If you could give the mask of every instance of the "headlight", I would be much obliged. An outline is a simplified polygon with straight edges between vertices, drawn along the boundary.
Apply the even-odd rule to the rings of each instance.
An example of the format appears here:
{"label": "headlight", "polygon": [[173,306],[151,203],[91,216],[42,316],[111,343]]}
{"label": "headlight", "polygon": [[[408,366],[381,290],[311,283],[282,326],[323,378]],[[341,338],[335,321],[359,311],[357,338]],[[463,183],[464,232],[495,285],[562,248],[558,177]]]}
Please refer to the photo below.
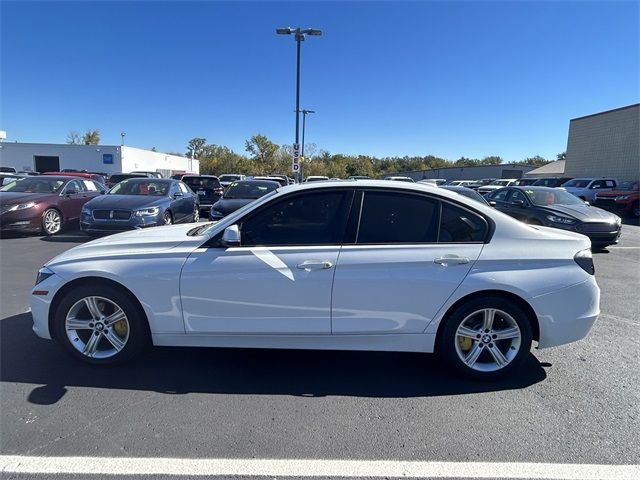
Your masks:
{"label": "headlight", "polygon": [[140,216],[138,217],[147,216],[156,216],[159,214],[160,208],[158,207],[150,207],[152,208],[148,208],[135,211],[135,216]]}
{"label": "headlight", "polygon": [[83,207],[80,214],[91,215],[91,210],[89,208],[85,207]]}
{"label": "headlight", "polygon": [[632,196],[628,195],[621,195],[623,196],[619,196],[615,197],[615,201],[619,201],[631,199],[629,198]]}
{"label": "headlight", "polygon": [[40,283],[55,274],[54,273],[53,271],[46,267],[42,267],[38,272],[35,284],[36,285],[40,284]]}
{"label": "headlight", "polygon": [[576,219],[569,217],[560,216],[556,215],[547,215],[547,219],[552,222],[555,223],[568,224],[572,224],[576,223]]}
{"label": "headlight", "polygon": [[36,202],[31,201],[33,202],[28,202],[26,203],[13,205],[6,207],[5,207],[4,211],[7,212],[15,211],[20,210],[32,208],[36,206]]}

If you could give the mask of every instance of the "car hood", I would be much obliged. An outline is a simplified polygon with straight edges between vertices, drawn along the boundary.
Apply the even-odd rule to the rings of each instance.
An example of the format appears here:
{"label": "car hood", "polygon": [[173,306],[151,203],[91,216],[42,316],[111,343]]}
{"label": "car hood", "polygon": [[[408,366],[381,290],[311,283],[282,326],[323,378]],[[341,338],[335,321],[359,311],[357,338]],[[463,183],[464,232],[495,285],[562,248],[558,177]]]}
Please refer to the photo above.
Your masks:
{"label": "car hood", "polygon": [[562,186],[564,187],[560,187],[570,193],[572,193],[580,191],[589,190],[585,187],[572,187]]}
{"label": "car hood", "polygon": [[36,193],[14,192],[0,192],[0,204],[5,205],[9,204],[22,203],[33,201],[37,201],[44,200],[56,195],[58,194],[52,193]]}
{"label": "car hood", "polygon": [[[181,245],[196,248],[207,239],[202,236],[188,236],[187,232],[197,226],[194,224],[165,226],[129,231],[104,237],[75,247],[65,252],[48,262],[47,266],[52,268],[56,266],[90,258],[121,257],[144,253],[163,252],[177,247]],[[185,258],[191,250],[187,249],[184,254]]]}
{"label": "car hood", "polygon": [[248,204],[254,201],[256,199],[228,199],[222,198],[213,204],[212,208],[225,214],[225,215],[231,213]]}
{"label": "car hood", "polygon": [[552,214],[562,214],[571,216],[583,222],[614,222],[617,216],[605,210],[586,204],[580,205],[563,205],[543,206],[539,207]]}
{"label": "car hood", "polygon": [[86,206],[92,209],[136,209],[161,205],[169,201],[169,197],[163,196],[131,195],[115,195],[101,195],[94,198],[85,204]]}

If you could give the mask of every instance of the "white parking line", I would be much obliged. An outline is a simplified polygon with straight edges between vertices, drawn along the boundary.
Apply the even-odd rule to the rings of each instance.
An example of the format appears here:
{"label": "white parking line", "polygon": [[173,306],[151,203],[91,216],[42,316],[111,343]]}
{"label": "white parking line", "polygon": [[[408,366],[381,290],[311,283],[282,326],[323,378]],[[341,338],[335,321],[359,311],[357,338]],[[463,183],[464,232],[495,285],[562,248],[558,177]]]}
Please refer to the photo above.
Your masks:
{"label": "white parking line", "polygon": [[163,475],[204,477],[219,476],[328,477],[358,477],[379,478],[384,477],[435,478],[506,479],[583,480],[637,480],[640,476],[640,465],[555,464],[549,463],[505,463],[351,460],[270,459],[196,459],[101,457],[45,457],[0,455],[0,472],[16,474],[49,475],[57,474],[130,475],[152,476]]}

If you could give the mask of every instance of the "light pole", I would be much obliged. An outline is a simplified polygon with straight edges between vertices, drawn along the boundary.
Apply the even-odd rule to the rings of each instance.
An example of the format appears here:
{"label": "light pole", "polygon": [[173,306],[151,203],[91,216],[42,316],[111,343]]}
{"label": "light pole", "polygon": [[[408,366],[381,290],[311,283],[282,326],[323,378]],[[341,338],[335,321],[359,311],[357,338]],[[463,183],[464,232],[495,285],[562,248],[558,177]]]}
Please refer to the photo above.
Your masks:
{"label": "light pole", "polygon": [[303,172],[304,166],[305,156],[304,151],[305,153],[305,138],[306,120],[306,116],[309,114],[317,113],[313,110],[302,109],[303,118],[302,135],[301,154],[302,162],[300,165],[300,174],[301,178],[304,178]]}
{"label": "light pole", "polygon": [[121,133],[121,145],[124,146],[125,140],[124,141],[126,133],[124,131],[122,132]]}
{"label": "light pole", "polygon": [[[299,145],[299,129],[300,97],[300,62],[301,42],[305,40],[305,35],[319,36],[322,35],[322,31],[318,29],[306,28],[294,28],[287,27],[285,28],[277,28],[275,33],[282,35],[289,35],[294,34],[296,42],[296,106],[295,110],[296,118],[295,141],[295,145]],[[299,184],[300,181],[300,172],[296,171],[296,179]]]}

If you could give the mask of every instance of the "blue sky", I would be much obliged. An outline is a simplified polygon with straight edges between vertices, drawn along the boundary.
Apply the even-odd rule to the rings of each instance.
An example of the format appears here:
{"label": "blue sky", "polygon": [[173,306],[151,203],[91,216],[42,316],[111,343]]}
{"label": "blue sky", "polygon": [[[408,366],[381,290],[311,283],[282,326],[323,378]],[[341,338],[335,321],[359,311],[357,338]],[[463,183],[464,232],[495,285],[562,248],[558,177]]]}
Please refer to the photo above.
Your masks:
{"label": "blue sky", "polygon": [[450,159],[499,155],[510,161],[538,154],[551,158],[565,149],[570,118],[639,102],[639,2],[91,2],[1,2],[1,64],[0,129],[8,131],[8,141],[63,143],[69,130],[100,129],[104,144],[119,144],[123,129],[129,145],[166,151],[184,151],[187,140],[197,135],[242,153],[245,139],[258,132],[281,144],[294,142],[295,43],[292,38],[275,35],[277,26],[304,26],[322,28],[323,36],[306,39],[302,54],[302,107],[317,110],[307,121],[307,140],[330,152],[384,156],[433,154]]}

